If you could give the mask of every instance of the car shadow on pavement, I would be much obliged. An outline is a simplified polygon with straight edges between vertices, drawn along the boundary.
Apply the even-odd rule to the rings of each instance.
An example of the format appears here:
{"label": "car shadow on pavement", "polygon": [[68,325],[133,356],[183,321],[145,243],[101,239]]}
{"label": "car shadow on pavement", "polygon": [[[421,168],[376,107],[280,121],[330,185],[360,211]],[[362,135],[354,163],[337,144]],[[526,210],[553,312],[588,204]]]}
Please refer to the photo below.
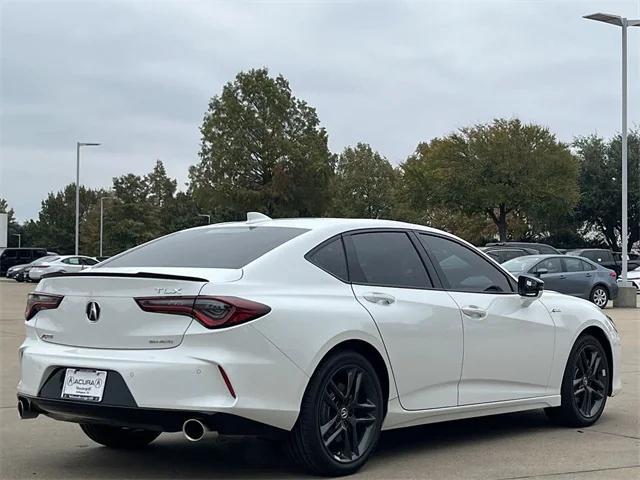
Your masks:
{"label": "car shadow on pavement", "polygon": [[[189,443],[179,434],[166,434],[147,448],[135,451],[119,451],[100,447],[89,441],[75,446],[74,454],[63,458],[40,459],[42,463],[55,464],[55,468],[64,470],[68,478],[116,478],[126,472],[127,478],[300,478],[304,473],[291,465],[280,443],[251,437],[216,437],[206,438],[197,443]],[[380,442],[371,462],[362,473],[373,471],[379,462],[401,462],[411,456],[432,453],[436,450],[456,449],[474,442],[515,437],[550,428],[543,411],[534,411],[448,422],[394,430],[382,433]]]}

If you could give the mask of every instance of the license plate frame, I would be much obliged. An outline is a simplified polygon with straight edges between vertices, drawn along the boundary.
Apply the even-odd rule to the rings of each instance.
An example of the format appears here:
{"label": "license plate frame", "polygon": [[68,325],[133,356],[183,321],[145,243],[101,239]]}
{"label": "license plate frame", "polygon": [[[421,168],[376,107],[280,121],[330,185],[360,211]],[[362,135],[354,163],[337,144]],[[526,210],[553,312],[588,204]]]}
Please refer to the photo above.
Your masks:
{"label": "license plate frame", "polygon": [[94,403],[98,403],[102,402],[108,374],[107,371],[102,370],[79,368],[66,368],[64,379],[61,392],[61,398],[68,400],[76,400]]}

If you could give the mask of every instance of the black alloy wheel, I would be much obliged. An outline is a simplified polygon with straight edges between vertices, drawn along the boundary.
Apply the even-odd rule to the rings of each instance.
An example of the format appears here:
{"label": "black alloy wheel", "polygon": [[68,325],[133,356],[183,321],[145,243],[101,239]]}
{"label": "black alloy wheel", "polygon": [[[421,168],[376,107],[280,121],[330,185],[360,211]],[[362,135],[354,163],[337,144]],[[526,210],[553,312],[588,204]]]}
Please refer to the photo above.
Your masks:
{"label": "black alloy wheel", "polygon": [[608,357],[602,345],[598,339],[590,335],[584,335],[579,337],[571,351],[565,370],[561,390],[561,406],[544,409],[551,421],[563,425],[573,427],[585,427],[594,424],[603,413],[609,391],[610,378],[611,374]]}
{"label": "black alloy wheel", "polygon": [[345,350],[334,354],[323,361],[312,376],[303,398],[299,417],[289,437],[287,445],[290,454],[294,461],[311,473],[334,476],[346,475],[356,472],[367,460],[376,447],[384,417],[384,398],[379,378],[371,364],[364,356],[356,352]]}
{"label": "black alloy wheel", "polygon": [[591,418],[598,414],[607,395],[607,387],[608,379],[604,352],[600,346],[591,345],[587,344],[582,347],[577,356],[577,360],[574,366],[572,382],[574,405],[585,418]]}
{"label": "black alloy wheel", "polygon": [[374,403],[376,396],[375,386],[368,373],[358,365],[350,365],[337,370],[326,382],[322,401],[319,405],[320,431],[324,445],[330,455],[339,462],[351,462],[358,459],[362,452],[366,451],[375,435],[379,406]]}

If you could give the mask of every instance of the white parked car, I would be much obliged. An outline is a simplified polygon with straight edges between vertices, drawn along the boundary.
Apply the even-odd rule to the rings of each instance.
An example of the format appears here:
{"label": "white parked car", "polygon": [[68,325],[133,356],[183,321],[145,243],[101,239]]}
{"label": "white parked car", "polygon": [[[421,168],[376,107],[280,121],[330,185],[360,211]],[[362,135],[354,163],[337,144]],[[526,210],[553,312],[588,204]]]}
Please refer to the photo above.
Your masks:
{"label": "white parked car", "polygon": [[284,438],[294,458],[311,472],[329,475],[350,474],[367,462],[382,430],[463,418],[543,408],[552,420],[573,427],[588,427],[601,417],[607,398],[621,390],[619,369],[620,339],[612,321],[589,301],[544,291],[542,280],[522,275],[517,281],[498,264],[466,242],[444,232],[417,225],[381,220],[325,219],[272,220],[259,214],[248,214],[248,221],[200,227],[174,233],[110,258],[89,271],[43,279],[27,301],[25,341],[20,348],[21,379],[18,386],[20,417],[29,419],[41,414],[78,424],[96,442],[116,449],[146,446],[163,432],[182,431],[188,440],[197,441],[209,430],[225,434],[272,434]]}
{"label": "white parked car", "polygon": [[84,269],[97,264],[98,260],[92,257],[76,255],[64,255],[43,263],[35,264],[29,271],[29,278],[34,281],[40,280],[44,275],[48,275],[56,273],[73,273],[78,272]]}
{"label": "white parked car", "polygon": [[[640,293],[640,267],[639,267],[635,269],[627,272],[627,278],[638,291],[639,295]],[[618,283],[622,283],[622,279],[618,278]]]}

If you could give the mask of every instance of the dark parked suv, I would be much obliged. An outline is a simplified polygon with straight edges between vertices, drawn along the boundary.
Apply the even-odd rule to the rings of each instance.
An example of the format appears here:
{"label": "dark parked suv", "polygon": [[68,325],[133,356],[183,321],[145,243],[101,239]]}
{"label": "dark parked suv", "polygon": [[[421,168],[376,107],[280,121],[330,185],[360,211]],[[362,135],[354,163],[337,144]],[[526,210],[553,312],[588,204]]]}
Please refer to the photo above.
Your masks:
{"label": "dark parked suv", "polygon": [[[586,258],[604,267],[615,271],[618,276],[620,276],[622,268],[621,257],[617,260],[613,251],[606,249],[578,249],[567,252],[567,254]],[[632,260],[630,256],[627,262],[629,272],[640,266],[640,260]]]}
{"label": "dark parked suv", "polygon": [[525,248],[535,250],[541,254],[561,254],[563,253],[552,246],[545,244],[541,243],[529,242],[496,242],[492,243],[488,243],[484,246],[489,247],[510,247]]}
{"label": "dark parked suv", "polygon": [[23,264],[27,264],[39,258],[49,254],[46,248],[2,248],[0,251],[0,276],[5,276],[8,269],[14,265]]}
{"label": "dark parked suv", "polygon": [[503,263],[514,258],[530,255],[535,255],[540,254],[538,250],[522,247],[515,247],[491,246],[486,247],[480,247],[480,250],[497,261],[499,263]]}

